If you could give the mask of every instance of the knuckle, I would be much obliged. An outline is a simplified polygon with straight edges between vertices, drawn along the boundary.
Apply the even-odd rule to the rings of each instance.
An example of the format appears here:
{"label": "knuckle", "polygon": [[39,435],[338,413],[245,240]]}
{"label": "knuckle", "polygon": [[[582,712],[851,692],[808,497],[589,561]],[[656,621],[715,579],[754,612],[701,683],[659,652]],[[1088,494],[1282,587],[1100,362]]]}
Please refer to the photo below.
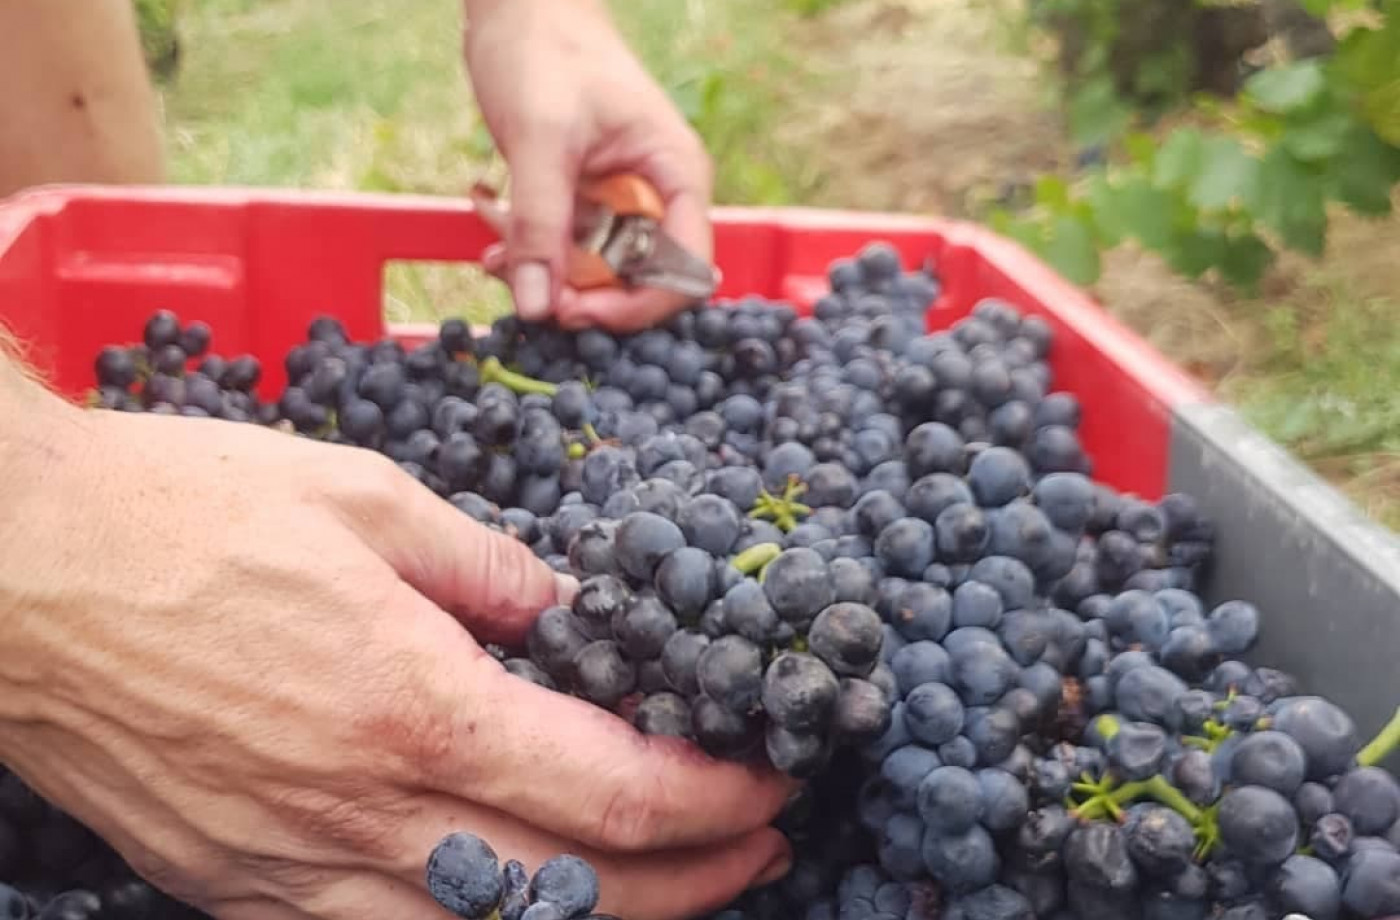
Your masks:
{"label": "knuckle", "polygon": [[331,505],[350,512],[355,517],[374,521],[377,516],[394,513],[402,509],[407,496],[406,484],[414,481],[398,467],[397,463],[385,454],[362,448],[347,447],[343,458],[348,461],[343,475],[315,477],[308,482],[308,488]]}
{"label": "knuckle", "polygon": [[351,501],[357,514],[364,516],[370,522],[383,521],[401,513],[409,499],[407,486],[412,480],[386,455],[366,450],[360,473],[352,479],[354,491]]}
{"label": "knuckle", "polygon": [[460,758],[456,756],[456,739],[452,720],[440,718],[423,702],[407,702],[400,707],[396,719],[396,728],[391,731],[398,736],[386,739],[386,743],[398,754],[410,775],[425,778],[443,777],[459,765]]}
{"label": "knuckle", "polygon": [[462,699],[460,677],[443,673],[441,664],[424,662],[422,655],[405,651],[387,664],[384,681],[370,706],[362,708],[356,717],[355,744],[378,753],[375,775],[393,787],[427,785],[460,779],[464,759],[459,748],[472,727],[468,700]]}

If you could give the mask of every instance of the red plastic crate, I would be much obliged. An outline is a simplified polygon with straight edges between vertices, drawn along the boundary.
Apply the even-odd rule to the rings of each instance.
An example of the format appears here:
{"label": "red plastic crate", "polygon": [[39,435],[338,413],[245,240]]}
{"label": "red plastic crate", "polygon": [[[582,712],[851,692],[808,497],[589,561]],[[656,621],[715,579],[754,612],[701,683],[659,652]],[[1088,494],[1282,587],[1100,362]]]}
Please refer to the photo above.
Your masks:
{"label": "red plastic crate", "polygon": [[[186,320],[205,320],[214,330],[215,349],[224,354],[253,353],[265,363],[264,396],[285,384],[282,356],[301,340],[316,314],[340,316],[353,337],[424,334],[411,326],[386,329],[382,307],[383,270],[388,260],[476,261],[495,238],[466,201],[395,195],[290,193],[236,189],[209,190],[51,187],[19,195],[0,206],[0,316],[30,347],[30,357],[62,391],[76,398],[93,385],[93,359],[104,344],[134,341],[152,310],[169,307]],[[895,244],[910,267],[934,260],[945,290],[929,317],[930,328],[948,326],[984,297],[999,297],[1049,320],[1057,334],[1052,359],[1056,388],[1074,392],[1084,403],[1083,439],[1095,462],[1095,475],[1120,488],[1154,499],[1165,489],[1171,410],[1182,401],[1204,398],[1188,378],[1074,288],[1015,245],[971,225],[918,217],[810,210],[721,208],[715,211],[716,261],[725,276],[718,296],[783,298],[805,311],[824,290],[828,263],[878,239]]]}
{"label": "red plastic crate", "polygon": [[[1255,602],[1268,617],[1255,660],[1293,673],[1309,691],[1325,694],[1352,713],[1363,735],[1377,730],[1394,711],[1394,665],[1400,655],[1400,540],[1370,522],[1350,503],[1207,394],[1145,343],[1019,246],[972,225],[917,217],[792,209],[721,209],[715,210],[716,259],[725,274],[720,296],[784,298],[803,310],[824,291],[827,264],[878,239],[895,244],[910,267],[933,260],[944,290],[929,314],[929,328],[948,327],[984,297],[998,297],[1048,320],[1057,334],[1051,358],[1055,387],[1078,395],[1085,411],[1080,432],[1100,480],[1151,500],[1168,491],[1193,494],[1217,525],[1217,555],[1204,594],[1211,603],[1238,597]],[[265,362],[265,397],[284,384],[283,357],[318,314],[336,314],[356,338],[431,335],[424,326],[386,329],[382,309],[383,271],[388,260],[476,261],[493,237],[465,201],[408,196],[293,193],[231,189],[209,190],[52,187],[0,202],[0,318],[29,345],[31,358],[63,392],[77,398],[94,384],[93,362],[102,345],[136,341],[150,312],[163,307],[213,326],[216,350],[227,355],[252,352]]]}

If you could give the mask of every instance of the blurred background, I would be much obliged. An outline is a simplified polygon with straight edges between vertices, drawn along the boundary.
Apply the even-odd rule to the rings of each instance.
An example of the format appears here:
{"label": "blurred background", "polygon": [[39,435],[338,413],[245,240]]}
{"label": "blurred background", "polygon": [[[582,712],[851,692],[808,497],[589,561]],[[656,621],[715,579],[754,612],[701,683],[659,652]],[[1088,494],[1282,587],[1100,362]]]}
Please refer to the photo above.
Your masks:
{"label": "blurred background", "polygon": [[[1388,526],[1400,529],[1400,220],[1392,212],[1400,172],[1400,3],[1358,0],[1050,0],[619,0],[612,5],[622,31],[705,139],[716,163],[718,203],[798,205],[930,213],[984,221],[1027,244]],[[462,195],[476,179],[504,176],[462,73],[459,0],[361,0],[353,5],[300,0],[136,0],[148,59],[161,91],[173,180],[181,182]],[[468,312],[479,318],[501,308],[501,291],[428,266],[398,266],[390,280],[385,307],[396,320]]]}

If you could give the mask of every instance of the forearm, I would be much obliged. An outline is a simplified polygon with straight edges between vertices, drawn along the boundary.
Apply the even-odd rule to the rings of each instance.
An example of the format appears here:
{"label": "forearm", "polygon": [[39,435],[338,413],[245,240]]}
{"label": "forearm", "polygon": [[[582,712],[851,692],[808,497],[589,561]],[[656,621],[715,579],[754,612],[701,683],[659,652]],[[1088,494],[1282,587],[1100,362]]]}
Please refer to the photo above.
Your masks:
{"label": "forearm", "polygon": [[155,94],[149,82],[130,0],[0,0],[0,127],[0,198],[31,185],[56,182],[155,183],[163,180],[164,161]]}
{"label": "forearm", "polygon": [[0,552],[4,552],[5,541],[11,537],[10,525],[24,527],[19,506],[46,483],[55,468],[74,458],[81,451],[88,414],[52,393],[23,359],[14,337],[0,321]]}

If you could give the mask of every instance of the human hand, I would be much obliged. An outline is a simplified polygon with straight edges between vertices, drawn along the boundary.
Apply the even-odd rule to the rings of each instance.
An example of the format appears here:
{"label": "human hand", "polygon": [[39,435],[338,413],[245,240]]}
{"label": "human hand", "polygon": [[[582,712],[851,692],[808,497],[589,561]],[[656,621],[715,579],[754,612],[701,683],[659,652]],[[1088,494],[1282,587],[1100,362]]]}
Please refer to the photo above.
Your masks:
{"label": "human hand", "polygon": [[595,864],[602,883],[602,909],[636,920],[669,920],[716,908],[766,874],[785,868],[786,843],[768,824],[790,789],[776,777],[713,761],[675,739],[645,738],[612,714],[509,675],[477,642],[519,640],[537,612],[573,591],[519,543],[481,527],[376,454],[221,421],[63,409],[0,430],[0,630],[0,758],[34,788],[106,838],[153,884],[223,919],[448,917],[427,895],[424,864],[437,841],[453,830],[471,830],[532,870],[548,856],[571,851]]}
{"label": "human hand", "polygon": [[509,281],[520,317],[536,322],[552,314],[565,329],[599,326],[621,333],[653,326],[688,303],[682,295],[656,289],[577,291],[562,284],[577,185],[581,177],[603,177],[624,171],[640,174],[655,186],[667,207],[663,228],[699,257],[710,259],[714,247],[708,213],[712,190],[711,164],[702,142],[622,40],[598,0],[467,0],[466,62],[481,112],[509,166],[511,176],[510,221],[505,243],[486,255],[486,267]]}

